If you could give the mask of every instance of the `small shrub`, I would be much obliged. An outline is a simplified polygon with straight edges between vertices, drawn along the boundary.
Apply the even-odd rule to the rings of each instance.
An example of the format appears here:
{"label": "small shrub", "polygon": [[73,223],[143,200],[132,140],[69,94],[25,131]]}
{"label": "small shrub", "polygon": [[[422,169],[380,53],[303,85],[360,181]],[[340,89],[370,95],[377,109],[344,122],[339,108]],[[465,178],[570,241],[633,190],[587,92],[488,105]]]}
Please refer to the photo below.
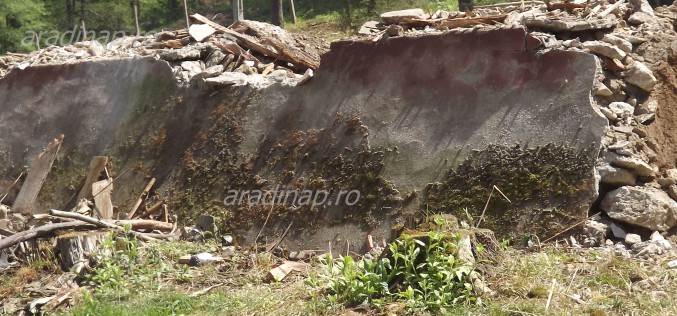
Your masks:
{"label": "small shrub", "polygon": [[476,302],[469,276],[474,267],[455,258],[459,236],[430,231],[427,235],[417,236],[404,235],[399,239],[389,245],[387,251],[389,255],[375,260],[364,259],[358,262],[349,256],[342,256],[335,260],[329,255],[322,259],[322,272],[310,280],[312,286],[326,288],[329,302],[336,304],[341,303],[349,306],[364,304],[379,307],[385,302],[397,300],[403,301],[411,310],[424,310],[435,313],[443,313],[455,305]]}

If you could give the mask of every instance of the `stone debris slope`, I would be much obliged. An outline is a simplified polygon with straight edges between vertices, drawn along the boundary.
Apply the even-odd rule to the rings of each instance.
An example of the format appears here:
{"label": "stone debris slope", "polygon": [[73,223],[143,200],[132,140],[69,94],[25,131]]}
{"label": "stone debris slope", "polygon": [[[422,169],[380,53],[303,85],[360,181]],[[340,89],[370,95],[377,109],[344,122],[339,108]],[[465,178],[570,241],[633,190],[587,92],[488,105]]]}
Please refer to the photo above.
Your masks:
{"label": "stone debris slope", "polygon": [[32,66],[60,64],[116,58],[132,58],[147,57],[165,60],[171,65],[178,82],[187,85],[193,82],[202,86],[220,86],[258,84],[266,85],[275,82],[283,82],[294,84],[306,77],[312,76],[313,70],[319,67],[320,55],[328,50],[327,43],[319,39],[288,33],[280,28],[265,23],[253,21],[240,21],[228,28],[219,25],[198,14],[192,16],[196,23],[189,28],[162,32],[153,36],[127,37],[118,38],[104,45],[94,40],[79,42],[64,47],[52,46],[27,54],[19,54],[9,53],[5,56],[0,56],[0,79],[13,70],[22,70]]}

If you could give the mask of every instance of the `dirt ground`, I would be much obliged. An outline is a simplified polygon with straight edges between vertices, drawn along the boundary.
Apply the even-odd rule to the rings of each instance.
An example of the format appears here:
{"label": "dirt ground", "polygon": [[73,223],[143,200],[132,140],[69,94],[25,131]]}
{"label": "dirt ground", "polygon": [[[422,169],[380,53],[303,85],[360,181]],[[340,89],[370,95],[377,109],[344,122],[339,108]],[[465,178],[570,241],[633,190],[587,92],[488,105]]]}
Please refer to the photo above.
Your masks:
{"label": "dirt ground", "polygon": [[[673,168],[677,167],[677,133],[674,128],[677,126],[677,67],[677,41],[677,34],[673,32],[673,34],[662,37],[655,36],[648,42],[642,45],[638,50],[643,56],[647,62],[653,62],[652,68],[656,77],[660,82],[652,93],[652,97],[658,101],[659,105],[655,121],[650,124],[647,129],[648,137],[657,147],[656,151],[658,155],[657,159],[657,163],[661,170]],[[662,8],[662,10],[668,10],[668,8]],[[673,20],[673,30],[675,26]]]}

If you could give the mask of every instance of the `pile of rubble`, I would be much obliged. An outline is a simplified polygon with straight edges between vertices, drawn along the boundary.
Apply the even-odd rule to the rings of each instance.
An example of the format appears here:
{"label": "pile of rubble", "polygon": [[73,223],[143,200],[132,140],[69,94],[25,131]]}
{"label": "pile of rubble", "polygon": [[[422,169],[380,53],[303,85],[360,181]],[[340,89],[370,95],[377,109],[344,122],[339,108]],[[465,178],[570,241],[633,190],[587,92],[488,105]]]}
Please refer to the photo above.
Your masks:
{"label": "pile of rubble", "polygon": [[328,44],[321,40],[302,35],[291,34],[278,27],[255,21],[240,21],[227,28],[217,24],[198,14],[191,16],[196,23],[191,25],[189,29],[162,32],[153,36],[131,37],[122,37],[104,45],[94,40],[79,42],[64,47],[52,46],[27,54],[10,53],[0,57],[0,79],[13,70],[23,70],[30,66],[64,64],[86,60],[95,60],[109,58],[129,58],[148,57],[167,61],[172,67],[178,82],[183,85],[194,83],[202,87],[219,86],[243,86],[247,85],[264,86],[277,82],[290,85],[295,85],[308,79],[319,66],[320,55],[328,50]]}
{"label": "pile of rubble", "polygon": [[[605,216],[589,219],[581,243],[588,246],[604,246],[610,244],[618,249],[625,249],[626,254],[644,258],[674,252],[670,242],[663,238],[667,231],[677,226],[677,169],[659,170],[656,163],[658,147],[647,134],[647,126],[655,120],[660,104],[655,95],[655,87],[660,84],[653,71],[660,60],[645,53],[664,43],[673,42],[677,37],[673,27],[677,24],[677,10],[675,6],[653,9],[646,0],[522,2],[477,7],[473,12],[458,12],[438,11],[431,14],[419,9],[388,12],[381,15],[381,22],[371,21],[364,24],[360,31],[363,36],[374,41],[400,36],[417,36],[448,31],[465,32],[486,28],[524,28],[542,43],[538,50],[570,50],[587,52],[597,56],[602,70],[599,74],[592,94],[597,110],[610,121],[603,139],[603,145],[596,168],[596,175],[600,188],[600,206]],[[624,230],[641,232],[645,239],[636,234],[627,234]],[[621,241],[616,246],[608,237]]]}

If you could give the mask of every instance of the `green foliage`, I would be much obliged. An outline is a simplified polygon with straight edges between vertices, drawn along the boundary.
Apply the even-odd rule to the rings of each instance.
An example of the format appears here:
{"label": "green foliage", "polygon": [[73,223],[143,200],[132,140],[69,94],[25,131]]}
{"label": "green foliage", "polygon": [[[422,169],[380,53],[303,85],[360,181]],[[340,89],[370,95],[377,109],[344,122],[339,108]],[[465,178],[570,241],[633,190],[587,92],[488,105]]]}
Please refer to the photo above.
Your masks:
{"label": "green foliage", "polygon": [[35,0],[24,0],[20,1],[14,0],[4,0],[0,2],[0,55],[7,50],[24,52],[29,51],[35,48],[34,46],[25,46],[21,45],[23,39],[30,35],[26,33],[34,30],[46,28],[49,24],[44,20],[47,14],[45,6],[43,1]]}
{"label": "green foliage", "polygon": [[187,266],[181,266],[181,268],[175,268],[158,246],[153,244],[145,249],[140,248],[137,240],[129,237],[117,237],[112,233],[104,240],[96,257],[96,266],[84,276],[86,280],[95,284],[104,289],[120,289],[133,287],[135,288],[149,286],[159,283],[163,277],[172,277],[186,281],[190,279]]}
{"label": "green foliage", "polygon": [[469,276],[474,267],[455,258],[459,237],[433,231],[426,235],[414,237],[406,235],[390,244],[387,253],[392,254],[376,260],[363,259],[357,263],[351,256],[342,256],[335,260],[329,255],[323,258],[322,263],[323,271],[309,281],[312,286],[324,288],[328,291],[327,300],[333,304],[345,304],[349,306],[364,304],[379,307],[385,302],[397,300],[404,301],[409,309],[437,313],[444,313],[454,306],[476,302]]}

